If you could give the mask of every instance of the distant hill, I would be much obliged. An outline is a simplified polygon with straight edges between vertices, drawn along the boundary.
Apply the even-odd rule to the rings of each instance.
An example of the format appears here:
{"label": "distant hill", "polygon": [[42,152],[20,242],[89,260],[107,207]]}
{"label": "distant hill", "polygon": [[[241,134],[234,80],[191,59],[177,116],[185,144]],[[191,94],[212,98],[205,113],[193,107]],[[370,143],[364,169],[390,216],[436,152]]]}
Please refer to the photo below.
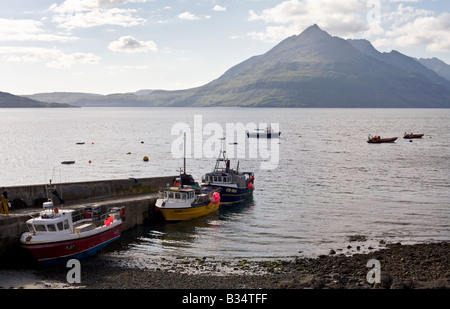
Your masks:
{"label": "distant hill", "polygon": [[450,65],[449,65],[442,61],[436,58],[421,58],[417,60],[425,66],[434,71],[441,76],[450,81]]}
{"label": "distant hill", "polygon": [[8,93],[4,92],[0,92],[0,108],[47,108],[52,107],[50,108],[61,107],[73,107],[68,104],[52,103],[46,103],[20,96],[18,96]]}
{"label": "distant hill", "polygon": [[23,96],[31,99],[44,102],[53,103],[57,103],[72,104],[76,106],[81,104],[77,104],[78,101],[89,100],[94,100],[103,97],[103,95],[97,94],[86,93],[68,92],[53,92],[51,93],[42,93]]}
{"label": "distant hill", "polygon": [[256,107],[349,107],[362,108],[366,107],[435,108],[450,108],[450,81],[444,78],[415,59],[394,51],[387,53],[379,53],[367,40],[347,40],[332,36],[320,29],[316,24],[301,33],[287,38],[263,55],[254,56],[231,68],[218,78],[203,86],[179,91],[145,90],[140,92],[102,96],[85,96],[69,103],[82,106],[233,106]]}

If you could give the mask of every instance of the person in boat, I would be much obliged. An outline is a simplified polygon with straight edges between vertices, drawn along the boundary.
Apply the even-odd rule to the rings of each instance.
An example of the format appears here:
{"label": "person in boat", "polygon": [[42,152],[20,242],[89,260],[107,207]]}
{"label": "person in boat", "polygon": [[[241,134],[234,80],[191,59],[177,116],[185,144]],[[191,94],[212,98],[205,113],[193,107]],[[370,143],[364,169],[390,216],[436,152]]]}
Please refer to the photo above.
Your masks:
{"label": "person in boat", "polygon": [[181,185],[181,179],[182,178],[178,177],[176,178],[175,178],[173,182],[173,186],[177,186],[176,187]]}

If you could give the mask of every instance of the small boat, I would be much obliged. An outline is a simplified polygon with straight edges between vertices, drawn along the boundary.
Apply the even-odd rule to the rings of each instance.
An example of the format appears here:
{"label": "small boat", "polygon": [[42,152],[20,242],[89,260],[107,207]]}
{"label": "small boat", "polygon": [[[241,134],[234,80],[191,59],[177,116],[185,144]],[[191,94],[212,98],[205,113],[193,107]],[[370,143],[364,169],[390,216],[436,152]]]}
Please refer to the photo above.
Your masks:
{"label": "small boat", "polygon": [[[160,195],[155,204],[156,209],[161,212],[166,221],[184,221],[194,219],[208,214],[218,209],[220,205],[220,195],[216,192],[204,192],[191,175],[186,173],[186,159],[184,155],[184,167],[183,171],[180,171],[180,176],[174,179],[172,186],[168,185],[168,187],[160,193]],[[186,143],[186,134],[184,134],[184,143]],[[186,149],[185,144],[183,149]]]}
{"label": "small boat", "polygon": [[418,138],[422,138],[424,134],[420,134],[406,133],[405,131],[403,138],[406,139]]}
{"label": "small boat", "polygon": [[216,191],[212,195],[201,191],[201,188],[193,188],[193,187],[180,184],[179,186],[171,186],[164,190],[156,201],[155,205],[162,214],[166,221],[186,221],[204,216],[218,209],[220,204],[220,196]]}
{"label": "small boat", "polygon": [[34,257],[38,261],[42,264],[49,264],[61,262],[73,258],[80,259],[94,255],[97,251],[106,246],[110,243],[120,238],[122,229],[122,220],[125,215],[125,209],[116,207],[111,209],[106,213],[102,215],[93,207],[82,207],[75,209],[57,209],[50,197],[48,201],[43,203],[43,209],[38,217],[30,219],[26,222],[29,231],[22,234],[20,238],[21,246],[30,252]]}
{"label": "small boat", "polygon": [[259,138],[279,138],[281,134],[281,132],[280,131],[276,132],[273,130],[272,129],[270,125],[264,130],[265,129],[257,129],[256,128],[257,132],[246,132],[248,138],[254,137]]}
{"label": "small boat", "polygon": [[76,162],[74,161],[62,161],[61,164],[73,164]]}
{"label": "small boat", "polygon": [[379,136],[373,136],[373,138],[370,134],[368,137],[367,143],[390,143],[395,142],[396,139],[397,141],[397,137],[386,138],[382,138]]}
{"label": "small boat", "polygon": [[86,143],[84,142],[76,142],[77,145],[83,145]]}
{"label": "small boat", "polygon": [[206,173],[203,177],[201,186],[206,190],[219,192],[221,201],[221,205],[225,206],[249,200],[253,197],[254,185],[254,176],[253,172],[239,172],[239,161],[236,170],[235,170],[230,167],[230,160],[226,156],[226,152],[221,149],[219,156],[216,161],[215,167],[212,172]]}

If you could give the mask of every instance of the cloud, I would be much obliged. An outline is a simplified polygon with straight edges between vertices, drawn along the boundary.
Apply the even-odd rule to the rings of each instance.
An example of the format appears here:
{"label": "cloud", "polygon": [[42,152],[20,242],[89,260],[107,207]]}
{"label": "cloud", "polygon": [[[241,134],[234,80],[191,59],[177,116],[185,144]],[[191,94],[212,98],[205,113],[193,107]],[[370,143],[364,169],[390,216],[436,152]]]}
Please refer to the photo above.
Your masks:
{"label": "cloud", "polygon": [[56,3],[50,6],[49,10],[58,13],[69,13],[86,11],[116,7],[128,3],[144,3],[153,0],[66,0],[58,5]]}
{"label": "cloud", "polygon": [[373,43],[377,47],[381,46],[400,47],[423,46],[426,50],[433,52],[446,52],[450,51],[450,13],[445,13],[435,16],[434,12],[409,6],[404,6],[401,4],[394,9],[383,16],[383,23],[391,23],[390,28],[384,33],[384,37],[380,37]]}
{"label": "cloud", "polygon": [[116,7],[126,3],[139,2],[143,3],[150,0],[67,0],[59,5],[57,3],[50,6],[49,11],[55,14],[52,19],[59,27],[68,29],[70,30],[76,28],[87,28],[104,25],[116,25],[126,27],[141,25],[145,23],[145,19],[135,16],[136,10],[132,9],[121,9]]}
{"label": "cloud", "polygon": [[187,11],[186,12],[180,13],[178,16],[179,19],[186,20],[199,20],[200,18],[193,14]]}
{"label": "cloud", "polygon": [[128,10],[123,9],[113,8],[114,9],[102,10],[96,10],[71,14],[59,14],[54,16],[52,20],[57,23],[59,27],[68,29],[70,30],[76,28],[87,28],[104,25],[114,25],[126,27],[130,27],[144,24],[146,19],[134,16],[135,10],[127,9]]}
{"label": "cloud", "polygon": [[357,32],[365,31],[369,29],[366,16],[368,11],[367,0],[344,0],[340,1],[326,0],[289,0],[281,3],[272,8],[266,9],[259,14],[250,9],[249,14],[248,21],[262,21],[267,25],[264,31],[248,33],[251,37],[265,41],[276,42],[281,40],[290,35],[298,34],[310,25],[317,24],[324,30],[332,32],[334,35],[347,36]]}
{"label": "cloud", "polygon": [[116,41],[111,42],[108,46],[108,49],[114,52],[122,52],[129,53],[146,52],[150,51],[157,52],[157,45],[152,41],[140,41],[135,38],[131,36],[122,36]]}
{"label": "cloud", "polygon": [[79,64],[98,64],[101,58],[91,53],[83,53],[79,52],[67,54],[55,49],[51,49],[35,47],[26,47],[4,46],[0,48],[0,54],[5,54],[2,58],[4,61],[11,62],[45,62],[46,66],[51,68],[64,69],[70,68],[74,65]]}
{"label": "cloud", "polygon": [[0,41],[60,41],[65,42],[70,40],[74,40],[78,39],[77,37],[64,35],[46,33],[46,32],[43,28],[43,23],[39,21],[33,20],[20,20],[8,19],[0,18]]}
{"label": "cloud", "polygon": [[226,7],[223,7],[219,5],[215,5],[213,8],[214,11],[226,11]]}

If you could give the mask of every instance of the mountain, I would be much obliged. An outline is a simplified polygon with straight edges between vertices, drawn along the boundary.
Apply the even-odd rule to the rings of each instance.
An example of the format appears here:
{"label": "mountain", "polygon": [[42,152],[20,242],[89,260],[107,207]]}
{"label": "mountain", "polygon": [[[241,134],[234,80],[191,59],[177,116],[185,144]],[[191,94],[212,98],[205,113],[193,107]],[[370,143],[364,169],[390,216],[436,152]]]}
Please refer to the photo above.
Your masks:
{"label": "mountain", "polygon": [[0,108],[37,108],[60,107],[74,107],[67,104],[53,103],[46,103],[20,96],[18,96],[8,93],[4,92],[0,92]]}
{"label": "mountain", "polygon": [[[376,50],[370,42],[366,40],[361,39],[359,40],[348,40],[352,45],[362,52],[381,61],[397,67],[407,72],[422,75],[431,81],[439,84],[444,85],[450,89],[450,80],[446,79],[442,76],[438,74],[435,70],[425,65],[416,59],[405,55],[399,52],[394,50],[388,53],[382,53]],[[445,64],[444,62],[441,63]]]}
{"label": "mountain", "polygon": [[436,58],[422,58],[418,59],[418,61],[425,66],[430,69],[434,71],[441,76],[450,81],[450,65],[449,65],[442,61]]}
{"label": "mountain", "polygon": [[55,103],[62,103],[66,104],[81,105],[77,103],[84,100],[94,100],[103,97],[103,95],[87,93],[67,92],[54,92],[50,93],[42,93],[23,96],[31,99],[44,102]]}
{"label": "mountain", "polygon": [[218,78],[203,86],[186,90],[172,91],[157,90],[86,98],[70,103],[82,106],[233,106],[256,107],[384,107],[402,107],[409,108],[424,107],[433,108],[450,107],[450,82],[412,58],[395,51],[388,53],[380,53],[367,41],[347,40],[332,36],[314,24],[301,33],[287,38],[263,55],[254,56],[231,68]]}

